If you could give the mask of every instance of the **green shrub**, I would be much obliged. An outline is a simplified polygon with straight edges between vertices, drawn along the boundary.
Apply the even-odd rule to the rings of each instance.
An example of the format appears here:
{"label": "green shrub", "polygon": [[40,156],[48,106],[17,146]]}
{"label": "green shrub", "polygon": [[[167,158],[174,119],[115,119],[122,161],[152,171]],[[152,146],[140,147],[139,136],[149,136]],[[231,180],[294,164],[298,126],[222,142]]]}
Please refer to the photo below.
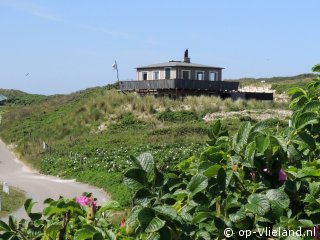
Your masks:
{"label": "green shrub", "polygon": [[157,119],[162,120],[160,121],[175,122],[181,122],[196,121],[200,119],[197,113],[196,113],[192,111],[180,110],[182,111],[171,111],[170,109],[166,109],[166,110],[157,114]]}

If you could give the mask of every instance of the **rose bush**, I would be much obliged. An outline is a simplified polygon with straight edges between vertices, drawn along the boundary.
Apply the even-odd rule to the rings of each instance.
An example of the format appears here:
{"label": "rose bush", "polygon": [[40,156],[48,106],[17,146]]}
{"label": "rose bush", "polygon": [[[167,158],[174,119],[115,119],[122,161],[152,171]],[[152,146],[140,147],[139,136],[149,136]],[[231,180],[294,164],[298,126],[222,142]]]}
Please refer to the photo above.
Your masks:
{"label": "rose bush", "polygon": [[[293,111],[291,123],[282,131],[268,122],[260,122],[254,125],[246,122],[241,125],[235,135],[230,136],[220,121],[216,122],[209,132],[208,145],[199,157],[193,156],[177,165],[172,171],[164,173],[159,170],[151,154],[145,153],[136,158],[131,156],[132,168],[124,173],[124,182],[135,192],[129,215],[117,225],[112,225],[109,216],[120,207],[115,201],[101,207],[95,206],[94,199],[87,195],[75,200],[60,199],[56,201],[50,199],[46,201],[48,205],[41,214],[31,213],[32,203],[29,199],[24,206],[31,219],[18,222],[11,216],[8,224],[0,221],[0,238],[5,239],[166,239],[225,239],[224,228],[230,228],[234,232],[233,239],[242,239],[238,232],[244,229],[258,232],[262,228],[296,230],[300,228],[304,231],[314,229],[314,236],[274,237],[281,239],[319,239],[318,227],[320,216],[320,134],[320,76],[309,84],[307,89],[293,88],[289,92],[292,98],[290,107]],[[273,238],[264,234],[251,235],[251,239],[262,239]],[[320,72],[320,65],[316,65],[313,71]]]}

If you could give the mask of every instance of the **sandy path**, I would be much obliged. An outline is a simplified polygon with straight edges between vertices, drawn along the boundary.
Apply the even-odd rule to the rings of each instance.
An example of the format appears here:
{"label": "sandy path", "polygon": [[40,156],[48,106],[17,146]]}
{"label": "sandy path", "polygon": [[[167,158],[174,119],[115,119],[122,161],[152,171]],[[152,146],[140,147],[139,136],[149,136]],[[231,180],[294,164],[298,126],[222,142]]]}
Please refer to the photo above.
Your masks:
{"label": "sandy path", "polygon": [[[45,199],[51,197],[49,198],[58,199],[59,195],[68,198],[74,198],[81,195],[84,192],[93,192],[94,197],[98,198],[98,204],[102,204],[110,200],[110,197],[103,191],[95,187],[77,182],[73,180],[63,180],[56,177],[43,175],[31,170],[15,157],[10,151],[4,143],[0,139],[0,182],[7,182],[9,185],[14,186],[25,191],[28,197],[33,198],[37,203],[34,207],[34,211],[41,211],[44,205],[42,204]],[[12,214],[18,218],[26,217],[23,209],[21,209]]]}

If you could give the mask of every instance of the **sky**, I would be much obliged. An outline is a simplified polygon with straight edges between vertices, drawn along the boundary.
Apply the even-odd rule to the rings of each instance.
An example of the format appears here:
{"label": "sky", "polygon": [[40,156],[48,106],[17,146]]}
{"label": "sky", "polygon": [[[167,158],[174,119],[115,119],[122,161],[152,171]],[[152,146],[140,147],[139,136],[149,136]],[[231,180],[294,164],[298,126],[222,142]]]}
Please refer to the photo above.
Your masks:
{"label": "sky", "polygon": [[260,77],[289,76],[310,72],[313,65],[320,62],[319,0],[186,0],[90,0],[0,0],[0,88],[17,89],[31,93],[46,94],[68,93],[91,87],[100,86],[116,82],[116,73],[111,66],[117,59],[120,80],[136,79],[135,67],[174,60],[181,60],[187,47],[192,62],[202,64],[224,67],[223,79],[233,79],[247,77]]}

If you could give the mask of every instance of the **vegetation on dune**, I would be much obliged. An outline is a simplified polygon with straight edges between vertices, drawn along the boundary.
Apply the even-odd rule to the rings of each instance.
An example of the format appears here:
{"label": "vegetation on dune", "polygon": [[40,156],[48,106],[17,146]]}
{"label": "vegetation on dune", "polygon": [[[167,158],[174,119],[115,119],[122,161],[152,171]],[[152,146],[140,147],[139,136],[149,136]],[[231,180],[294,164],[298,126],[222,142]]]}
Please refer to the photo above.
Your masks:
{"label": "vegetation on dune", "polygon": [[10,186],[9,189],[9,196],[8,194],[3,192],[1,187],[0,191],[1,205],[0,217],[2,217],[6,216],[22,207],[26,199],[25,194],[20,190],[14,187]]}
{"label": "vegetation on dune", "polygon": [[[125,94],[118,92],[114,84],[103,87],[92,88],[66,95],[42,96],[36,101],[26,101],[22,99],[35,99],[35,96],[19,92],[12,94],[18,99],[5,107],[0,126],[0,136],[6,143],[15,146],[15,150],[21,159],[34,168],[40,169],[42,173],[56,175],[67,178],[75,178],[80,181],[89,182],[102,187],[110,193],[114,199],[127,206],[130,200],[130,192],[123,184],[122,177],[125,170],[131,166],[126,163],[129,155],[137,155],[144,151],[149,151],[158,159],[160,159],[159,165],[163,169],[189,157],[193,153],[200,153],[207,138],[206,133],[215,118],[202,119],[209,113],[250,110],[261,111],[265,109],[287,109],[287,103],[250,101],[240,101],[222,100],[216,97],[187,97],[182,100],[175,101],[165,98],[155,98],[151,96],[141,97],[133,93]],[[249,119],[253,122],[258,121],[250,116],[243,117],[224,118],[224,123],[233,133],[240,122]],[[100,180],[90,180],[90,172],[98,171]],[[112,176],[115,180],[108,184],[104,183]],[[43,150],[43,141],[50,147]],[[106,170],[110,172],[101,173]]]}
{"label": "vegetation on dune", "polygon": [[253,86],[262,87],[266,85],[271,85],[271,89],[275,90],[277,94],[286,93],[290,88],[295,87],[300,87],[305,89],[307,86],[315,76],[315,74],[299,74],[301,75],[287,77],[283,77],[261,78],[243,78],[236,80],[232,80],[235,81],[239,81],[241,87],[249,86]]}
{"label": "vegetation on dune", "polygon": [[[12,216],[9,220],[9,224],[0,221],[0,233],[2,238],[33,239],[166,239],[193,239],[202,240],[231,238],[235,239],[319,239],[319,219],[320,177],[319,170],[320,140],[319,136],[320,124],[320,75],[308,85],[307,89],[297,87],[290,89],[291,100],[290,107],[293,111],[290,125],[282,128],[275,127],[272,121],[262,121],[255,123],[243,122],[233,134],[219,119],[209,128],[207,143],[200,153],[180,161],[167,169],[161,169],[150,153],[143,153],[138,158],[130,156],[129,165],[124,174],[124,182],[133,192],[132,208],[116,225],[112,218],[121,207],[117,202],[111,202],[104,206],[97,207],[93,198],[87,194],[74,200],[69,199],[47,200],[47,205],[42,214],[32,213],[32,200],[27,200],[25,207],[31,221],[21,220],[19,224]],[[320,73],[320,64],[313,69]],[[275,233],[267,229],[281,229]],[[292,237],[292,230],[297,234]]]}
{"label": "vegetation on dune", "polygon": [[16,90],[0,89],[0,94],[2,94],[8,97],[7,104],[12,105],[29,105],[31,104],[40,102],[46,99],[47,99],[47,97],[43,95],[35,94],[30,94],[20,91]]}

